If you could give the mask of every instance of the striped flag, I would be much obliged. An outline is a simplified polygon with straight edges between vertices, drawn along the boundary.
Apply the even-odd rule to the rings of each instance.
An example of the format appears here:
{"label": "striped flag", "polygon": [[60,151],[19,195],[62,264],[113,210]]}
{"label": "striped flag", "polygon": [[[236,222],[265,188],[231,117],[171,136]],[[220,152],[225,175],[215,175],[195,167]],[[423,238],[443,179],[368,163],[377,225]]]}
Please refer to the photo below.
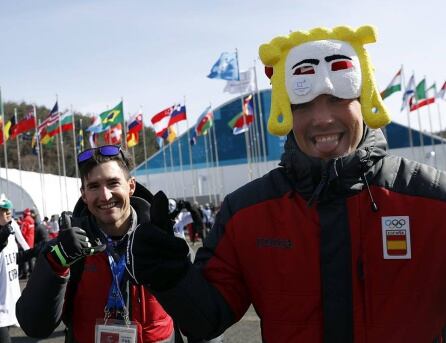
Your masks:
{"label": "striped flag", "polygon": [[381,92],[381,96],[383,100],[388,97],[392,94],[396,92],[401,91],[401,85],[402,81],[401,76],[401,68],[393,78],[387,87]]}
{"label": "striped flag", "polygon": [[169,125],[170,116],[172,112],[172,107],[169,107],[158,113],[151,118],[151,121],[154,127],[156,134],[157,137],[163,137]]}
{"label": "striped flag", "polygon": [[440,99],[445,100],[446,86],[446,81],[445,81],[442,86],[441,88],[436,95],[436,98]]}
{"label": "striped flag", "polygon": [[38,131],[41,132],[48,127],[48,126],[53,125],[58,122],[59,118],[59,114],[58,103],[56,100],[56,102],[52,109],[45,120],[38,126]]}

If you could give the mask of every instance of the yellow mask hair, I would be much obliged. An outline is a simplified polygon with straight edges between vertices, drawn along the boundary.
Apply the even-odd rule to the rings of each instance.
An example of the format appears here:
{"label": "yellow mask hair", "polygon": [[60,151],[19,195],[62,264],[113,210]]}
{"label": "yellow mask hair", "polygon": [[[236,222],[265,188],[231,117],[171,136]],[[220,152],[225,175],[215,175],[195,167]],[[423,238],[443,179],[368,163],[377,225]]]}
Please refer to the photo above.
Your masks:
{"label": "yellow mask hair", "polygon": [[375,129],[387,125],[390,121],[390,117],[377,88],[373,72],[373,67],[363,44],[374,43],[376,40],[376,30],[371,26],[362,26],[355,30],[347,26],[338,26],[331,30],[326,28],[314,28],[308,32],[304,31],[292,32],[288,37],[280,36],[273,39],[270,43],[261,45],[259,49],[259,55],[261,60],[265,66],[273,68],[273,74],[271,78],[272,90],[272,95],[270,115],[268,121],[268,130],[271,134],[282,136],[287,134],[293,129],[291,106],[285,83],[285,64],[286,58],[290,49],[303,43],[320,40],[335,40],[344,41],[350,44],[353,48],[358,56],[361,68],[362,82],[360,100],[363,119],[368,126]]}

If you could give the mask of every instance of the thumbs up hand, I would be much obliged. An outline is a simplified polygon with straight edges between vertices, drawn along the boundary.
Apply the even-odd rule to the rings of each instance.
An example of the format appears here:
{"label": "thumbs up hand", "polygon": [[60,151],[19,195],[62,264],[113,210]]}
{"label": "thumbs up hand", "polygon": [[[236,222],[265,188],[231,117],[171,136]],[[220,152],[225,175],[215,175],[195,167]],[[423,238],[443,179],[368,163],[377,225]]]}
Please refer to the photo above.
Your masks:
{"label": "thumbs up hand", "polygon": [[130,234],[127,245],[126,258],[126,269],[132,280],[137,284],[144,284],[149,286],[154,290],[158,291],[165,290],[175,285],[186,273],[190,264],[188,256],[189,252],[189,248],[186,242],[182,239],[174,236],[173,231],[173,223],[169,217],[168,206],[168,200],[165,194],[160,191],[153,198],[150,211],[151,218],[151,222],[140,225]]}
{"label": "thumbs up hand", "polygon": [[52,255],[53,259],[63,267],[68,267],[81,258],[101,252],[103,252],[106,248],[106,244],[97,245],[93,245],[90,241],[85,230],[78,227],[71,227],[71,212],[63,212],[59,219],[59,223],[60,229],[58,237],[50,247],[49,252]]}

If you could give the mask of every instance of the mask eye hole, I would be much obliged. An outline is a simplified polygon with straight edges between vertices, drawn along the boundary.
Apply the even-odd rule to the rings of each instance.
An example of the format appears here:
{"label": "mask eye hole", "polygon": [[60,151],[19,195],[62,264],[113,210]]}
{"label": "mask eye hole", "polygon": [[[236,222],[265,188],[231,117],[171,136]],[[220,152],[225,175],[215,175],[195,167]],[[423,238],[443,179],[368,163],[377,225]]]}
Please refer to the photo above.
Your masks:
{"label": "mask eye hole", "polygon": [[336,71],[348,69],[353,67],[353,65],[351,61],[347,60],[343,60],[341,61],[337,61],[332,63],[331,68],[332,71]]}
{"label": "mask eye hole", "polygon": [[302,75],[311,74],[315,74],[315,71],[313,66],[308,65],[306,66],[302,66],[298,67],[294,70],[293,75]]}

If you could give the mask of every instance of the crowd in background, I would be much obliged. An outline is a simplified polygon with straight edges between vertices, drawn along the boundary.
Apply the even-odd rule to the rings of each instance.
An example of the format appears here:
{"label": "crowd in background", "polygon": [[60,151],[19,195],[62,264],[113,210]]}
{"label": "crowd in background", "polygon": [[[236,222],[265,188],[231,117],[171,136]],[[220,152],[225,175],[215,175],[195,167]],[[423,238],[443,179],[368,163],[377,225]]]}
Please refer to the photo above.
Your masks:
{"label": "crowd in background", "polygon": [[[59,232],[59,226],[58,222],[59,216],[58,214],[53,214],[50,219],[45,216],[42,220],[35,209],[26,208],[20,216],[14,218],[19,227],[23,237],[30,248],[32,248],[40,243],[48,241],[57,237]],[[27,279],[32,271],[36,259],[31,259],[30,261],[26,261],[19,265],[19,279]],[[22,249],[20,245],[18,250]]]}
{"label": "crowd in background", "polygon": [[181,200],[176,201],[171,199],[169,203],[169,209],[171,214],[171,218],[175,221],[174,228],[175,235],[185,239],[187,235],[193,246],[198,240],[204,240],[207,234],[213,225],[218,208],[212,204],[208,203],[203,205],[196,202],[192,202]]}

